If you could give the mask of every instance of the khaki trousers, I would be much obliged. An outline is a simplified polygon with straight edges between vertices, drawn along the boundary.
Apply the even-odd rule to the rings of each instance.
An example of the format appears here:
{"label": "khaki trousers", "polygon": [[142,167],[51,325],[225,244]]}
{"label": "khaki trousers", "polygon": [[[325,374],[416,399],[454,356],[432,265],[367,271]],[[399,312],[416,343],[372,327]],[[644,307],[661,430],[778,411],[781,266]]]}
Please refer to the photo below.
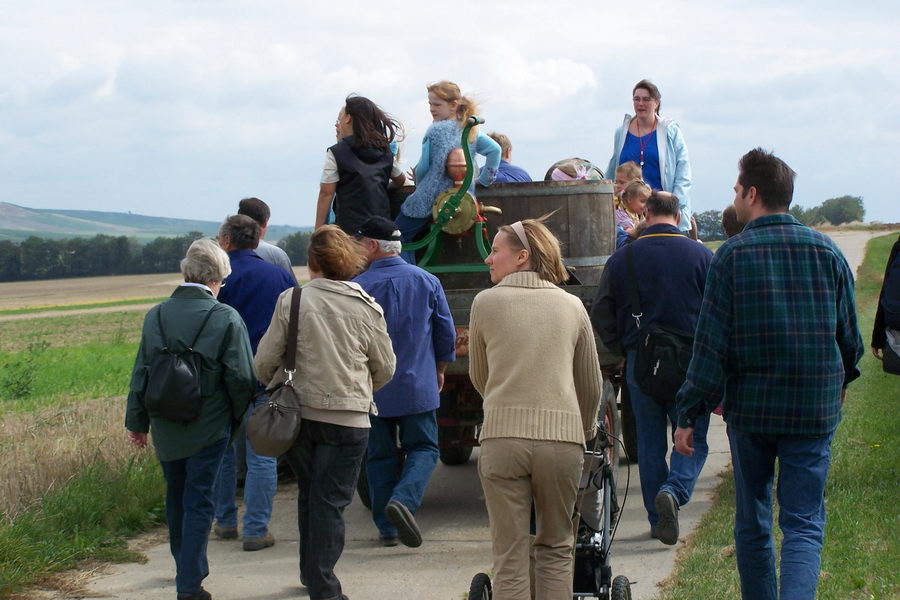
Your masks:
{"label": "khaki trousers", "polygon": [[[478,467],[489,515],[494,561],[493,600],[572,600],[574,535],[572,518],[584,455],[582,446],[574,443],[532,440],[517,438],[499,438],[482,441]],[[536,508],[536,535],[533,542],[534,565],[534,590],[531,590],[529,556],[532,546],[529,530],[532,498]]]}

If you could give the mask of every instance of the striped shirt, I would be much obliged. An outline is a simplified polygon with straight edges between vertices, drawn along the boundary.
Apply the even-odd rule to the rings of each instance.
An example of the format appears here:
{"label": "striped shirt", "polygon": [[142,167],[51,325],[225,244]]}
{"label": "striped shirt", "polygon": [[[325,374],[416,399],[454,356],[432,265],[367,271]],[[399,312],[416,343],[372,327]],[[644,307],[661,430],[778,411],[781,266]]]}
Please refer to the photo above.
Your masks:
{"label": "striped shirt", "polygon": [[677,396],[678,426],[692,427],[697,418],[710,412],[723,400],[724,417],[729,426],[744,432],[773,434],[822,435],[834,431],[840,419],[841,389],[860,375],[856,366],[864,351],[856,317],[853,276],[844,256],[828,237],[805,226],[786,213],[763,216],[748,224],[743,233],[726,241],[713,258],[708,276],[687,377]]}

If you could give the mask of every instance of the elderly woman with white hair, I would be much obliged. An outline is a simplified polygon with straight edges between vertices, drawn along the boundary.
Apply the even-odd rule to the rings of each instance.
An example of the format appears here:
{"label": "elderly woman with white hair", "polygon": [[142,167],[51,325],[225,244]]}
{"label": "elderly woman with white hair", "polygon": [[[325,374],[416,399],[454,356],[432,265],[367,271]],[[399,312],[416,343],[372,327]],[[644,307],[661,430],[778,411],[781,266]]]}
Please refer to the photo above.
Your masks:
{"label": "elderly woman with white hair", "polygon": [[[148,431],[153,430],[153,444],[167,483],[166,509],[171,551],[176,563],[176,590],[178,600],[208,600],[212,597],[201,585],[208,574],[207,542],[214,514],[213,486],[232,430],[239,422],[254,394],[256,381],[253,368],[253,357],[246,328],[238,312],[215,299],[231,271],[228,255],[211,239],[199,239],[192,243],[181,263],[184,281],[167,300],[152,308],[145,317],[140,345],[133,370],[127,403],[125,425],[131,442],[142,449],[147,445]],[[186,364],[198,374],[187,378],[189,385],[172,386],[176,379],[162,374],[177,363],[185,371]]]}

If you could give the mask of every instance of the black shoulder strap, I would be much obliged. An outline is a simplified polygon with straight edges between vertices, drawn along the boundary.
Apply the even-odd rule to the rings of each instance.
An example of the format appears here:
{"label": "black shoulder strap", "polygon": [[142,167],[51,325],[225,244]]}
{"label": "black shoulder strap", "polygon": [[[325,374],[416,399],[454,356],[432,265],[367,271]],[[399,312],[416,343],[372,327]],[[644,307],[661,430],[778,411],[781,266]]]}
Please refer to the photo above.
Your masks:
{"label": "black shoulder strap", "polygon": [[632,309],[632,316],[635,320],[637,328],[640,329],[641,324],[640,319],[643,315],[640,305],[639,295],[637,285],[637,280],[634,269],[632,257],[632,243],[626,244],[626,263],[629,299],[629,303]]}
{"label": "black shoulder strap", "polygon": [[297,340],[298,336],[299,320],[299,308],[302,290],[301,286],[295,286],[292,291],[290,313],[287,338],[287,344],[285,356],[285,362],[284,369],[292,373],[295,369]]}
{"label": "black shoulder strap", "polygon": [[219,303],[217,302],[208,310],[203,321],[192,342],[187,349],[190,351],[192,351],[197,342],[209,319],[214,310],[216,309]]}

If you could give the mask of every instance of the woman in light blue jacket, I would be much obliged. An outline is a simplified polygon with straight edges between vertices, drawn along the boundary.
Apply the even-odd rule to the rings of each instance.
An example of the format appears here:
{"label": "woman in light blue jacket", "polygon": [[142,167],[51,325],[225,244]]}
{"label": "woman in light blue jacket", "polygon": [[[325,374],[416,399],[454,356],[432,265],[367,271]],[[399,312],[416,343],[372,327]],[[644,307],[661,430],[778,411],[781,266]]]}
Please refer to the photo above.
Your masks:
{"label": "woman in light blue jacket", "polygon": [[634,116],[626,114],[623,123],[616,131],[614,141],[614,150],[605,176],[613,179],[616,167],[629,161],[633,161],[641,166],[644,180],[653,189],[671,192],[679,199],[681,210],[680,230],[687,231],[691,229],[691,205],[690,200],[691,172],[687,148],[679,126],[672,120],[659,116],[661,95],[656,85],[647,80],[642,80],[634,86],[633,93]]}

